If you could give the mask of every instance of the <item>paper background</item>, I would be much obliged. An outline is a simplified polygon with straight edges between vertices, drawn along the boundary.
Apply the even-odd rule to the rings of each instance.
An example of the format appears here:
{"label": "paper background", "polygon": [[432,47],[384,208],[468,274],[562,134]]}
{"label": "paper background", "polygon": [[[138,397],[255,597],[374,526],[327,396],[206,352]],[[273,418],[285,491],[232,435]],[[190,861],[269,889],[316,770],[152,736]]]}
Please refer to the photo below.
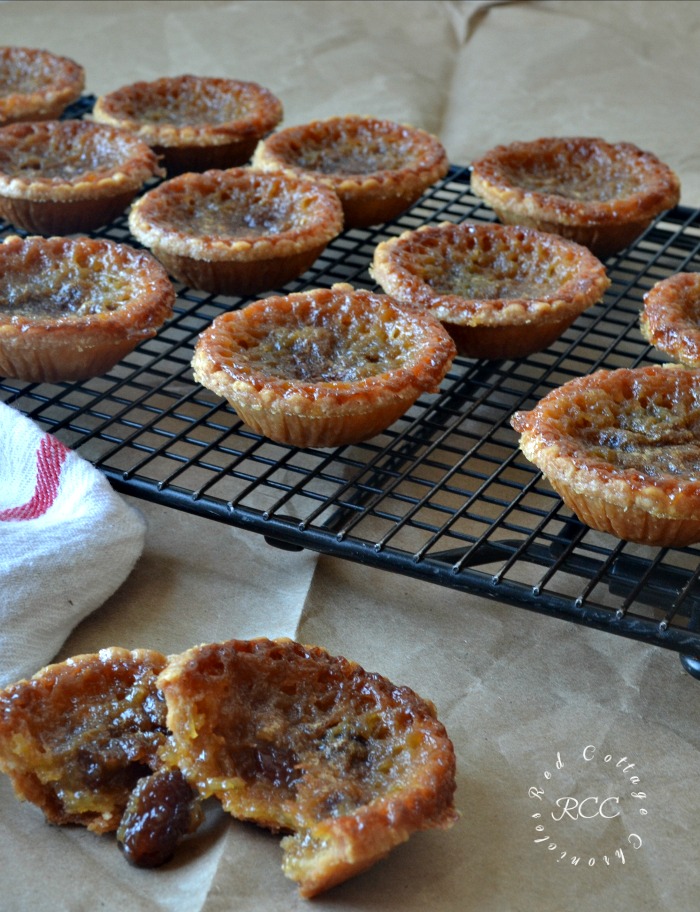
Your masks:
{"label": "paper background", "polygon": [[[179,651],[197,642],[237,636],[286,634],[348,656],[433,700],[457,747],[460,821],[452,831],[420,834],[372,870],[312,902],[315,910],[438,909],[448,912],[593,909],[679,910],[695,907],[699,882],[696,831],[700,799],[693,784],[700,763],[700,684],[684,673],[675,654],[499,604],[317,555],[276,551],[251,534],[139,502],[149,524],[144,555],[122,589],[72,634],[60,656],[116,645]],[[415,123],[440,135],[453,162],[466,163],[496,143],[567,133],[629,140],[658,154],[681,175],[684,204],[700,205],[700,70],[697,65],[700,6],[692,2],[533,2],[500,4],[421,2],[35,2],[0,3],[1,43],[46,47],[80,61],[87,68],[87,92],[98,94],[129,82],[186,72],[257,80],[284,100],[286,125],[340,113],[367,113]],[[126,865],[110,838],[46,826],[34,808],[18,805],[5,778],[0,779],[0,880],[3,908],[11,912],[37,909],[205,912],[310,908],[280,871],[279,839],[211,812],[206,831],[162,871],[135,871]],[[535,843],[538,807],[570,786],[595,798],[618,796],[624,813],[609,822],[564,820],[554,836],[559,852]],[[633,787],[615,765],[623,756],[635,764],[646,799],[630,799]],[[634,831],[644,840],[636,852],[626,839]],[[581,759],[588,745],[595,747],[595,762]],[[533,786],[544,791],[542,800],[528,796]],[[574,867],[568,861],[578,851],[584,860]],[[614,852],[624,846],[624,865]]]}

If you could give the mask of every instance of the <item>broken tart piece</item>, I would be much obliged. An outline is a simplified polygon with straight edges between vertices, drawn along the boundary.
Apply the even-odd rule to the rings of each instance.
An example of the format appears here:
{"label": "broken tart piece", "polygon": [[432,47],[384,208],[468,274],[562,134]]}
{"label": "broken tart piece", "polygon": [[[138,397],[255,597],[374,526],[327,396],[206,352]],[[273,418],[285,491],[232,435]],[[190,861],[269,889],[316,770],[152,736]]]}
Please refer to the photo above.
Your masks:
{"label": "broken tart piece", "polygon": [[137,781],[159,767],[158,753],[166,738],[165,703],[156,688],[156,677],[166,665],[166,657],[152,650],[128,650],[114,646],[96,653],[76,656],[44,668],[31,678],[17,682],[0,692],[0,770],[10,777],[17,797],[37,805],[51,824],[80,824],[97,833],[116,831]]}
{"label": "broken tart piece", "polygon": [[181,769],[189,783],[204,797],[215,795],[232,816],[287,834],[282,841],[284,873],[298,884],[301,896],[312,897],[371,866],[416,831],[452,825],[458,817],[453,804],[455,785],[454,748],[432,705],[404,686],[399,688],[380,675],[368,673],[357,664],[313,646],[305,646],[286,639],[258,639],[201,645],[172,658],[156,682],[167,702],[167,724],[173,735],[163,755],[169,767]]}

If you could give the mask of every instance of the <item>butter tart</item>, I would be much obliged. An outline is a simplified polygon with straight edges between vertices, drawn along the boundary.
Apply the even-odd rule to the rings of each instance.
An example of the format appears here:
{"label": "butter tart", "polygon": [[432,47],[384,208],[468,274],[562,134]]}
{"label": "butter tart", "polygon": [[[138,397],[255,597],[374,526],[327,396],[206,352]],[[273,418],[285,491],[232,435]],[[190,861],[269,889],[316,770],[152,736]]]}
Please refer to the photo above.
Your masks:
{"label": "butter tart", "polygon": [[469,357],[494,359],[522,357],[546,347],[558,338],[580,313],[600,300],[610,283],[603,265],[588,249],[557,236],[517,226],[444,222],[438,225],[428,225],[380,243],[375,250],[371,272],[384,291],[398,300],[427,310],[440,320],[454,338],[459,353]]}
{"label": "butter tart", "polygon": [[0,47],[0,125],[17,122],[49,120],[58,118],[68,106],[79,99],[85,84],[84,68],[71,59],[51,53],[47,50],[12,46]]}
{"label": "butter tart", "polygon": [[116,647],[93,654],[80,655],[44,668],[28,680],[20,681],[0,691],[0,770],[9,776],[17,797],[37,805],[51,824],[80,824],[97,833],[116,831],[133,789],[142,775],[160,767],[158,755],[166,737],[166,707],[156,687],[157,676],[166,665],[166,657],[152,650],[128,650]]}
{"label": "butter tart", "polygon": [[406,412],[423,392],[436,392],[454,357],[455,347],[448,333],[430,314],[398,304],[392,298],[338,283],[330,289],[318,289],[255,301],[241,309],[220,315],[198,337],[192,362],[195,380],[229,401],[240,417],[254,431],[273,440],[299,447],[336,446],[359,442],[380,433]]}
{"label": "butter tart", "polygon": [[588,247],[598,256],[612,255],[635,241],[658,215],[676,205],[680,197],[680,185],[677,175],[653,154],[626,142],[612,144],[598,138],[576,137],[555,137],[497,146],[472,164],[471,185],[473,192],[483,198],[503,223],[522,225],[562,235]]}
{"label": "butter tart", "polygon": [[282,841],[284,874],[297,883],[302,897],[312,897],[373,865],[416,831],[450,827],[455,821],[455,751],[432,703],[345,658],[332,656],[318,646],[307,646],[285,639],[259,639],[199,646],[172,658],[157,681],[167,703],[167,723],[172,735],[163,757],[166,763],[180,769],[202,797],[216,796],[232,816],[287,834]]}
{"label": "butter tart", "polygon": [[346,228],[364,227],[393,219],[417,201],[428,188],[447,173],[449,165],[445,150],[437,138],[423,130],[391,121],[359,116],[344,116],[285,128],[273,133],[259,144],[253,157],[253,165],[268,170],[290,170],[295,173],[307,173],[333,187],[342,201]]}
{"label": "butter tart", "polygon": [[592,528],[629,541],[656,546],[683,546],[700,541],[700,371],[674,366],[656,365],[630,369],[600,370],[588,376],[577,378],[547,394],[532,411],[514,413],[511,424],[520,434],[520,446],[525,456],[536,465],[581,521]]}
{"label": "butter tart", "polygon": [[152,337],[171,314],[175,298],[174,289],[164,269],[150,254],[112,241],[86,238],[52,238],[11,236],[0,245],[0,375],[38,382],[85,379],[105,372],[143,340]]}
{"label": "butter tart", "polygon": [[342,231],[342,208],[336,194],[325,185],[291,174],[271,174],[248,168],[233,168],[180,175],[164,182],[146,193],[132,206],[129,218],[130,230],[136,239],[151,250],[175,278],[189,286],[215,293],[245,296],[282,286],[307,270],[334,237]]}
{"label": "butter tart", "polygon": [[248,162],[259,140],[276,127],[283,117],[283,108],[280,101],[272,92],[256,83],[223,78],[181,75],[160,78],[150,82],[138,81],[97,98],[92,115],[96,121],[113,125],[133,133],[151,146],[163,159],[169,176],[188,171],[200,171],[240,166]]}
{"label": "butter tart", "polygon": [[123,212],[147,180],[161,174],[155,154],[145,143],[113,127],[75,120],[55,121],[13,124],[0,128],[0,215],[17,228],[34,234],[61,235],[90,231],[110,222]]}
{"label": "butter tart", "polygon": [[644,297],[644,307],[640,317],[640,328],[645,339],[656,348],[668,355],[675,361],[691,367],[700,367],[700,273],[679,273],[658,282]]}

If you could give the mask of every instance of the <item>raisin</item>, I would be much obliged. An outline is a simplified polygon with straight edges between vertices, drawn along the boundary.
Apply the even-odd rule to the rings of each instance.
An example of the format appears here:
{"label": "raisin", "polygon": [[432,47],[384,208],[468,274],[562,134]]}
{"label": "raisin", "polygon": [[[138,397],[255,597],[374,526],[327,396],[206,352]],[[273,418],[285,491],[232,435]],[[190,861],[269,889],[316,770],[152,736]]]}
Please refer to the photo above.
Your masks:
{"label": "raisin", "polygon": [[140,780],[131,795],[117,832],[117,839],[128,861],[137,867],[156,867],[170,860],[182,838],[196,829],[201,822],[202,816],[198,798],[179,770],[161,770]]}

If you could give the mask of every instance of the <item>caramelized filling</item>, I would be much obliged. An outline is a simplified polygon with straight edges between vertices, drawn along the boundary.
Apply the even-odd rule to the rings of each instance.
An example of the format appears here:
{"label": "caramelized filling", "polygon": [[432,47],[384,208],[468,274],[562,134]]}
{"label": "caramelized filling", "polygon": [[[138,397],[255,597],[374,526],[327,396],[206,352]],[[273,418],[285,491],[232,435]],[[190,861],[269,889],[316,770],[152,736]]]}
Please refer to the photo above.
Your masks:
{"label": "caramelized filling", "polygon": [[166,737],[164,702],[155,685],[156,677],[165,664],[165,658],[156,652],[113,650],[76,658],[47,668],[29,681],[19,683],[0,693],[0,768],[10,776],[19,795],[38,804],[52,823],[82,823],[99,833],[116,829],[136,781],[158,765],[157,754]]}
{"label": "caramelized filling", "polygon": [[270,327],[268,333],[240,353],[241,357],[251,369],[265,376],[273,376],[308,382],[352,382],[400,367],[407,359],[396,334],[391,326],[362,326],[356,320],[347,336],[338,333],[338,324],[329,319],[318,324],[293,326],[285,325]]}

